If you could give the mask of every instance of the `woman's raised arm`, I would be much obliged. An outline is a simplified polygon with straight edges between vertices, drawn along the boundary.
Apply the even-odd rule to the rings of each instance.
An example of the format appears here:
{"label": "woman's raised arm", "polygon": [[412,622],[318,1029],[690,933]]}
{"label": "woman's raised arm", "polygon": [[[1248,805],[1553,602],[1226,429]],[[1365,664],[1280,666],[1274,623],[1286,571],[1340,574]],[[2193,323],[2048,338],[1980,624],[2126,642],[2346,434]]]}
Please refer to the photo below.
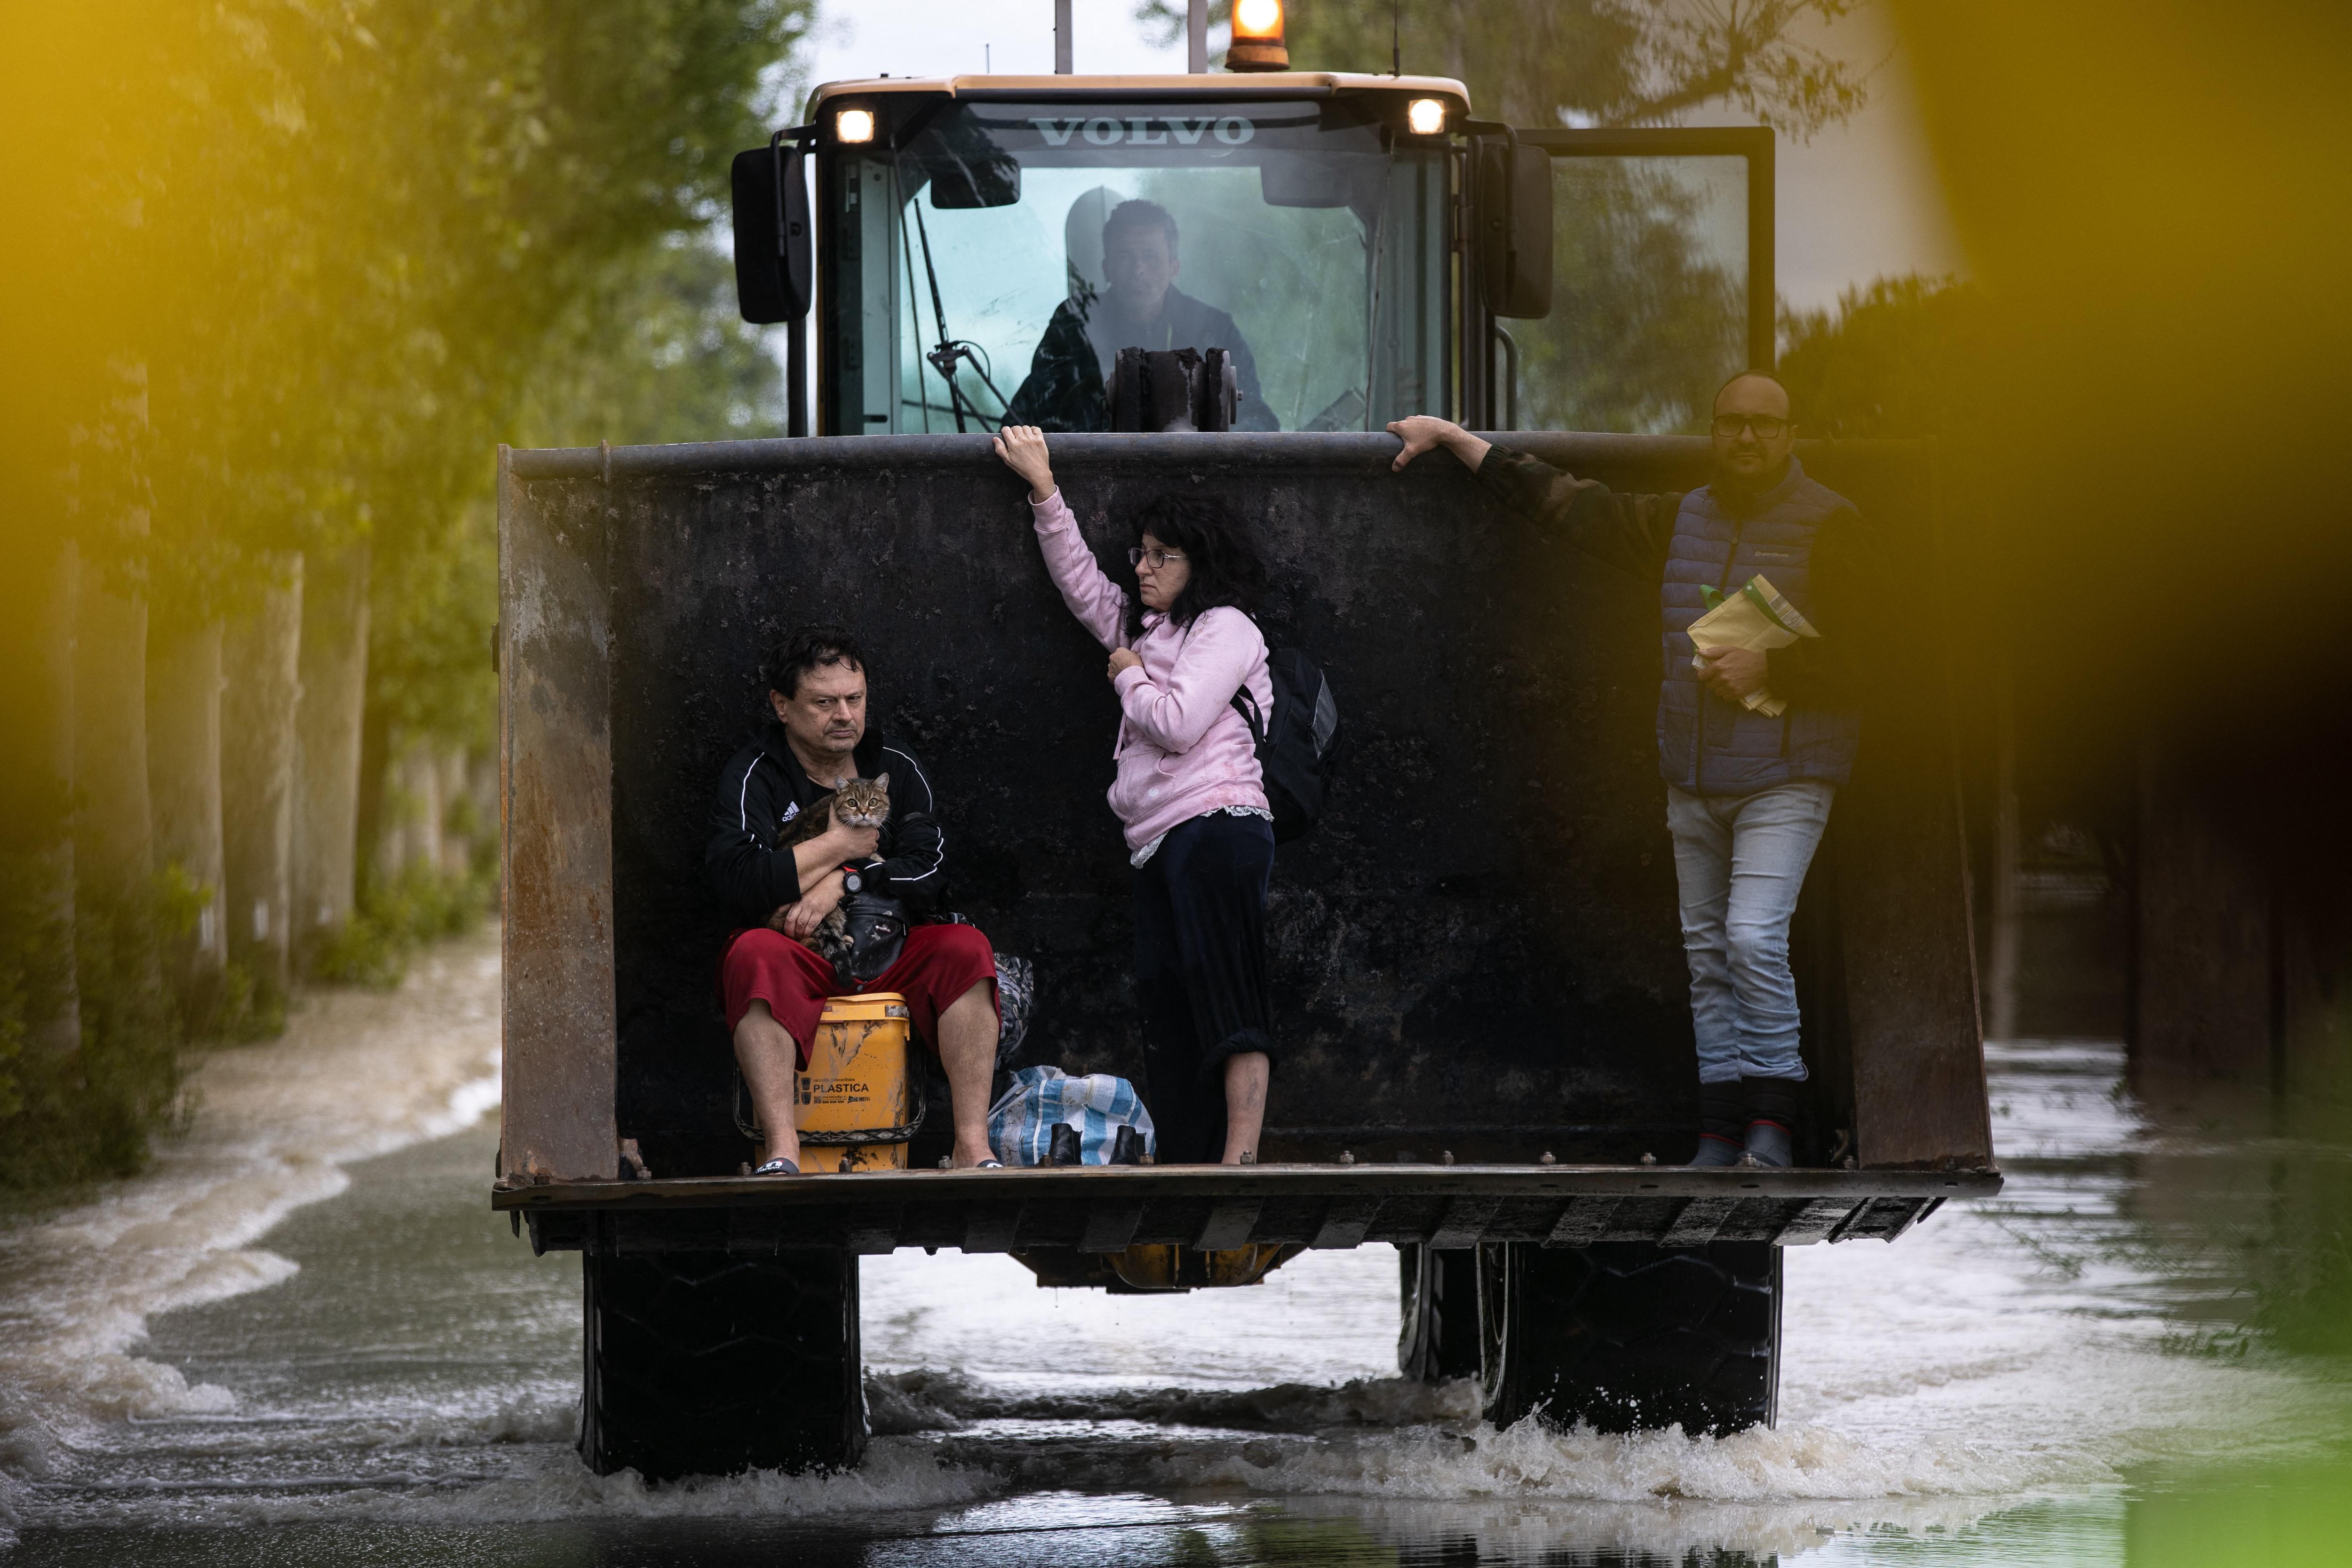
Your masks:
{"label": "woman's raised arm", "polygon": [[1033,426],[1009,426],[993,441],[997,455],[1029,484],[1034,523],[1044,560],[1069,610],[1106,649],[1124,645],[1127,596],[1101,570],[1052,477],[1044,432]]}

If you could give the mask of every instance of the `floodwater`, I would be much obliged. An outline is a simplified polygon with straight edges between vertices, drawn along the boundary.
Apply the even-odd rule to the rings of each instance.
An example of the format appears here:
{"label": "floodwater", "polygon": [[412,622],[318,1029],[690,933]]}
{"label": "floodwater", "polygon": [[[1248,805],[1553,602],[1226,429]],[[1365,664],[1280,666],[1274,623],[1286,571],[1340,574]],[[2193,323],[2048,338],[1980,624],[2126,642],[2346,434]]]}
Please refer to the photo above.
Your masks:
{"label": "floodwater", "polygon": [[570,1449],[579,1355],[576,1258],[533,1256],[486,1206],[495,1140],[496,942],[487,936],[438,948],[396,995],[321,998],[280,1042],[212,1058],[194,1124],[146,1175],[81,1206],[0,1234],[0,1562],[46,1563],[990,1564],[2162,1563],[2352,1562],[2352,1379],[2300,1274],[2273,1261],[2295,1234],[2326,1232],[2351,1152],[2274,1135],[2261,1110],[2146,1108],[2120,1089],[2121,1051],[2100,1042],[2019,1042],[1991,1053],[2005,1194],[1945,1210],[1905,1239],[1790,1251],[1780,1426],[1718,1441],[1482,1427],[1466,1387],[1422,1388],[1394,1379],[1395,1255],[1386,1247],[1306,1255],[1257,1289],[1159,1299],[1042,1290],[1009,1258],[912,1252],[864,1261],[865,1342],[877,1437],[862,1468],[841,1478],[749,1477],[664,1488],[587,1474]]}

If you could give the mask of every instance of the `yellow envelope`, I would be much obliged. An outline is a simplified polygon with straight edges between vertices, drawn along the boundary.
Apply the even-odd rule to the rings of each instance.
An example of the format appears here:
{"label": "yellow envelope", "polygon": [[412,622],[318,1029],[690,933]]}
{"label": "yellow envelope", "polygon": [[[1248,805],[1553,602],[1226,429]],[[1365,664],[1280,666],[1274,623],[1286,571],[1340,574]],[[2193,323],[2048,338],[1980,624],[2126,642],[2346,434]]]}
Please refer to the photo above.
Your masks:
{"label": "yellow envelope", "polygon": [[[1794,644],[1801,637],[1817,637],[1821,635],[1791,604],[1759,574],[1751,577],[1740,590],[1727,596],[1691,625],[1687,631],[1700,655],[1714,649],[1737,648],[1766,652]],[[1760,688],[1742,700],[1746,709],[1777,718],[1786,710],[1786,702],[1771,696],[1768,689]],[[1693,668],[1704,672],[1710,665],[1705,658],[1694,655]]]}

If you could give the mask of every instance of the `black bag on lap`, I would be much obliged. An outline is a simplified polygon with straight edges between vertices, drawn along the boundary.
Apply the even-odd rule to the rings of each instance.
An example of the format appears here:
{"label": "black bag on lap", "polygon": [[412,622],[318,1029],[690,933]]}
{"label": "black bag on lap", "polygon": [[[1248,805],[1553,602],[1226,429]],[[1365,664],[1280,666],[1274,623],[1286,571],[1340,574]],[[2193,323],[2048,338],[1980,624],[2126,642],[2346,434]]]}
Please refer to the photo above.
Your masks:
{"label": "black bag on lap", "polygon": [[909,922],[902,901],[895,897],[863,892],[847,896],[843,902],[844,921],[849,945],[846,956],[836,963],[837,970],[846,970],[845,979],[861,985],[870,984],[897,962],[904,944]]}

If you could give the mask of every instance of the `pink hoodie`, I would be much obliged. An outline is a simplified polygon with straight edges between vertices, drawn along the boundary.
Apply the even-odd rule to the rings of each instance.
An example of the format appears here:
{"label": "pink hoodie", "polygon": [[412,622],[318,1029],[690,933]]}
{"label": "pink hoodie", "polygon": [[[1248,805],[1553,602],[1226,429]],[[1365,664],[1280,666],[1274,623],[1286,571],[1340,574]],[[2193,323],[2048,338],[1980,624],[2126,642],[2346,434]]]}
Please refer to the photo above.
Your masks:
{"label": "pink hoodie", "polygon": [[[1122,824],[1129,851],[1138,851],[1192,817],[1230,806],[1268,809],[1251,735],[1230,700],[1244,685],[1264,714],[1273,707],[1265,643],[1255,622],[1239,609],[1222,605],[1199,615],[1189,628],[1174,627],[1162,613],[1147,612],[1142,637],[1132,646],[1143,663],[1122,670],[1114,682],[1123,714],[1115,748],[1117,775],[1107,799]],[[1070,610],[1107,650],[1125,645],[1128,595],[1102,574],[1058,488],[1045,501],[1031,503],[1045,563]]]}

